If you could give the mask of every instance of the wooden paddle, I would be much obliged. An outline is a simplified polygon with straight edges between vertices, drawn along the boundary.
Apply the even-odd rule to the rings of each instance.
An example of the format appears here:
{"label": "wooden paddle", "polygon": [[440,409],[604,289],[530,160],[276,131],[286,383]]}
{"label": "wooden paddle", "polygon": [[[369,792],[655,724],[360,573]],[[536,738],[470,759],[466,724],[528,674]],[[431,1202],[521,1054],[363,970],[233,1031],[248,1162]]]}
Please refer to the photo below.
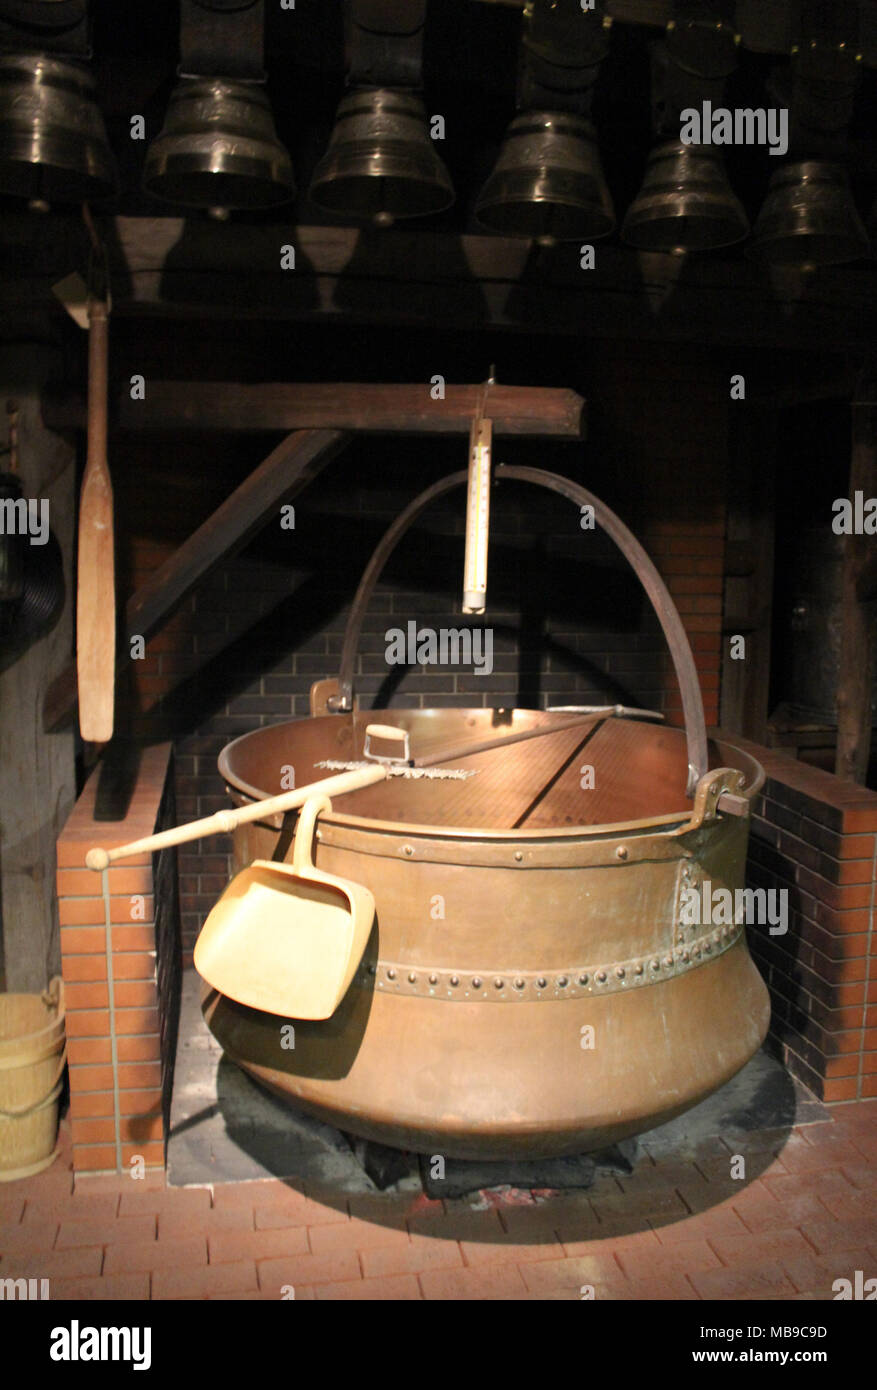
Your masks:
{"label": "wooden paddle", "polygon": [[78,545],[77,612],[77,671],[80,729],[84,741],[106,744],[113,735],[116,619],[115,610],[113,492],[107,462],[108,327],[108,304],[100,299],[90,298],[88,307],[89,327],[88,354],[88,437],[86,466],[81,488]]}

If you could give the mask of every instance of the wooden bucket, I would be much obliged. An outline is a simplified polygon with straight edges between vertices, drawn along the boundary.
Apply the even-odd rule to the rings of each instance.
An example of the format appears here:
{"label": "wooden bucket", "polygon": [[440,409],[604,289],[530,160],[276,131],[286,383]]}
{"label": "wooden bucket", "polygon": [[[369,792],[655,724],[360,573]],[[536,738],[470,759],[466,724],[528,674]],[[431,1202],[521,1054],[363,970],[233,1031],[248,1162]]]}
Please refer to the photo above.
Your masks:
{"label": "wooden bucket", "polygon": [[40,994],[0,994],[0,1182],[11,1181],[35,1174],[49,1166],[57,1155],[58,1110],[66,1058],[65,1018],[63,981],[55,976],[48,990]]}

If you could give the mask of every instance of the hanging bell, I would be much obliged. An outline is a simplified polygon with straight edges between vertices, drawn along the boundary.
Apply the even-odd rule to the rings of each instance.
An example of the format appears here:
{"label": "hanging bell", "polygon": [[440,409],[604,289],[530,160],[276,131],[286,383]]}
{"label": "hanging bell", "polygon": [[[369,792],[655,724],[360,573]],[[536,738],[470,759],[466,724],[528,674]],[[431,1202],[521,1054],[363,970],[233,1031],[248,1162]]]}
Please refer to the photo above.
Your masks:
{"label": "hanging bell", "polygon": [[841,166],[825,161],[791,161],[772,175],[747,254],[763,264],[805,268],[844,263],[868,256],[870,247],[867,233],[854,203],[846,172]]}
{"label": "hanging bell", "polygon": [[576,114],[531,111],[519,115],[510,123],[499,157],[480,194],[474,216],[486,229],[501,235],[532,237],[543,241],[584,239],[595,240],[612,233],[616,224],[612,200],[604,179],[593,124]]}
{"label": "hanging bell", "polygon": [[85,67],[73,61],[39,54],[4,54],[0,56],[0,193],[27,199],[33,207],[45,210],[53,203],[71,203],[98,200],[114,193],[116,185],[114,164],[92,77]]}
{"label": "hanging bell", "polygon": [[295,189],[292,165],[287,151],[278,140],[267,96],[261,84],[218,77],[181,78],[171,97],[162,130],[149,148],[144,169],[145,191],[169,202],[223,212],[228,209],[261,209],[285,202],[293,197]]}
{"label": "hanging bell", "polygon": [[388,226],[397,218],[422,216],[440,212],[453,204],[455,195],[448,171],[437,153],[427,127],[425,107],[413,92],[382,88],[360,89],[349,92],[339,105],[328,149],[316,168],[310,192],[313,202],[327,211],[370,219],[378,225]]}
{"label": "hanging bell", "polygon": [[680,253],[709,250],[736,244],[749,234],[749,223],[743,206],[730,187],[720,155],[712,148],[669,141],[660,143],[651,151],[642,185],[624,220],[621,238],[628,244],[645,251]]}

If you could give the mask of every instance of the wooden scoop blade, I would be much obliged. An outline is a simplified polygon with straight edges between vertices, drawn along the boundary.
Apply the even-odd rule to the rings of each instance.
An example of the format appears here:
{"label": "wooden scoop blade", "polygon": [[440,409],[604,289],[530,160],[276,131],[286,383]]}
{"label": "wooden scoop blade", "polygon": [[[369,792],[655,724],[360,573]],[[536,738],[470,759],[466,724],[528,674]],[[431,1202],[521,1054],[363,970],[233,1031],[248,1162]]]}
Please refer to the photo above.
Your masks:
{"label": "wooden scoop blade", "polygon": [[109,741],[113,734],[116,624],[115,609],[113,513],[112,490],[108,474],[105,470],[85,476],[81,496],[78,554],[77,631],[77,669],[80,729],[84,740],[102,743]]}
{"label": "wooden scoop blade", "polygon": [[115,604],[113,491],[107,463],[108,325],[108,305],[93,299],[89,304],[88,452],[80,499],[77,590],[77,675],[81,734],[86,741],[106,743],[113,734],[116,623]]}

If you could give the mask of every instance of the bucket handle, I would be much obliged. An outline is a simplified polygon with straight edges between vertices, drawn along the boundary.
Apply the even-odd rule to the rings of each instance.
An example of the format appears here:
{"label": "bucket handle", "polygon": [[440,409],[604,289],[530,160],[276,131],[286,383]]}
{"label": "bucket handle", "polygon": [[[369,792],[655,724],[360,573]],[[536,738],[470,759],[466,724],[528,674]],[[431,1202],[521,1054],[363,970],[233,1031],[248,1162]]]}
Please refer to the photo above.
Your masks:
{"label": "bucket handle", "polygon": [[316,820],[319,815],[325,812],[331,812],[332,806],[330,798],[324,795],[315,795],[304,802],[299,814],[295,833],[292,862],[294,870],[302,875],[314,870],[312,851],[312,844]]}
{"label": "bucket handle", "polygon": [[48,989],[42,992],[41,998],[46,1005],[56,1009],[56,1023],[65,1018],[65,999],[64,982],[62,976],[53,976],[49,984]]}
{"label": "bucket handle", "polygon": [[[688,774],[685,794],[693,800],[698,783],[708,770],[707,738],[702,696],[693,655],[682,621],[664,582],[641,544],[615,513],[595,495],[568,478],[544,470],[526,467],[499,465],[494,469],[494,481],[508,480],[533,484],[554,491],[580,507],[591,506],[596,521],[618,546],[644,588],[662,628],[672,658],[682,700],[687,746]],[[468,483],[468,472],[462,471],[444,477],[416,497],[396,518],[382,538],[365,569],[349,613],[343,641],[336,694],[327,696],[327,708],[335,713],[352,711],[355,662],[365,610],[388,558],[409,527],[436,498]]]}
{"label": "bucket handle", "polygon": [[[57,1028],[58,1024],[63,1024],[65,1017],[65,1000],[63,979],[59,976],[54,976],[51,981],[49,987],[38,996],[47,1008],[54,1008],[56,1012],[55,1018],[42,1027],[27,1035],[29,1039],[35,1040]],[[22,1062],[16,1057],[0,1057],[0,1071],[13,1070],[29,1064],[45,1060],[55,1052],[55,1044],[43,1044],[44,1048],[38,1056],[29,1058],[29,1062]]]}
{"label": "bucket handle", "polygon": [[56,1092],[60,1092],[61,1079],[67,1062],[67,1049],[66,1041],[57,1066],[45,1095],[30,1104],[19,1106],[0,1106],[0,1119],[21,1118],[30,1114],[44,1106],[53,1099]]}

